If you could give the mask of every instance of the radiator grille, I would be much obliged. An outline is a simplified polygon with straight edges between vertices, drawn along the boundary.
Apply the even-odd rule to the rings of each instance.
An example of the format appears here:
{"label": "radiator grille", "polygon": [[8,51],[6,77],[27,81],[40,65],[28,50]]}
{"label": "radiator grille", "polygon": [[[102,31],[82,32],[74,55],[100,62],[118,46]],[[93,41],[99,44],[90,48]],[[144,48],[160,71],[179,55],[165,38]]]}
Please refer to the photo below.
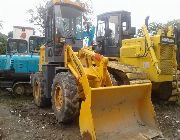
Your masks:
{"label": "radiator grille", "polygon": [[173,50],[174,50],[173,46],[160,46],[160,59],[171,60],[172,60],[173,56]]}
{"label": "radiator grille", "polygon": [[173,73],[173,64],[172,60],[161,60],[160,63],[161,74],[168,75],[174,74]]}
{"label": "radiator grille", "polygon": [[174,47],[172,46],[160,46],[160,64],[161,74],[168,75],[172,75],[173,73],[173,59]]}

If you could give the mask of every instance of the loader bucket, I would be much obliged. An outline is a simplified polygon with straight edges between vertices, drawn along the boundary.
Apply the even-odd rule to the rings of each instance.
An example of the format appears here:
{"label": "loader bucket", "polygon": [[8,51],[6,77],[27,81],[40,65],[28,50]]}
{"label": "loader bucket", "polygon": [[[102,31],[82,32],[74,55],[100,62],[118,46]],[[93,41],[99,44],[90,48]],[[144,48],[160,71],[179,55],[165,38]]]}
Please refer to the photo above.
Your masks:
{"label": "loader bucket", "polygon": [[142,84],[140,85],[114,86],[110,87],[94,88],[91,89],[91,94],[89,94],[84,102],[82,102],[80,113],[80,121],[79,119],[81,135],[83,140],[140,140],[144,140],[153,138],[162,135],[156,123],[156,117],[153,106],[151,100],[151,84]]}

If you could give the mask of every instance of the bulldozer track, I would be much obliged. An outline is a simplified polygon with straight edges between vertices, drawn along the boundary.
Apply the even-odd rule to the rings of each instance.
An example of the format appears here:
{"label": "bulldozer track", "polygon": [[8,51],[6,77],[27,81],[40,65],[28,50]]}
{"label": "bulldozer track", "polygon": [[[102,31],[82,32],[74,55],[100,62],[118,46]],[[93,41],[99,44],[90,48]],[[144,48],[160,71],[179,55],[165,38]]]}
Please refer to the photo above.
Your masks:
{"label": "bulldozer track", "polygon": [[116,80],[118,83],[118,85],[131,85],[138,84],[151,83],[151,82],[148,78],[147,74],[143,71],[144,70],[138,67],[126,64],[120,63],[122,62],[113,61],[109,61],[108,66],[108,70],[113,76]]}
{"label": "bulldozer track", "polygon": [[179,88],[180,86],[180,71],[178,70],[176,71],[174,71],[173,74],[173,84],[172,82],[173,86],[173,89]]}

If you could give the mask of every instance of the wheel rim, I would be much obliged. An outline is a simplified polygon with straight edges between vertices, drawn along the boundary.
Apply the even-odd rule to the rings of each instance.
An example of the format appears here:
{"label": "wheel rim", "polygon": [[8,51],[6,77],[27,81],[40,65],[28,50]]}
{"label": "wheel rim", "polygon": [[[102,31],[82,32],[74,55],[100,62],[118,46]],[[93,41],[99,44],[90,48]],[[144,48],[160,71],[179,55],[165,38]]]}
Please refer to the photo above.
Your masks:
{"label": "wheel rim", "polygon": [[15,88],[14,92],[18,95],[23,95],[24,93],[24,87],[20,85],[18,87],[18,84]]}
{"label": "wheel rim", "polygon": [[59,111],[60,111],[61,108],[63,103],[62,91],[60,86],[57,86],[55,89],[55,94],[54,98],[56,110]]}
{"label": "wheel rim", "polygon": [[35,86],[35,92],[34,93],[35,101],[39,101],[38,100],[40,96],[40,83],[36,81]]}

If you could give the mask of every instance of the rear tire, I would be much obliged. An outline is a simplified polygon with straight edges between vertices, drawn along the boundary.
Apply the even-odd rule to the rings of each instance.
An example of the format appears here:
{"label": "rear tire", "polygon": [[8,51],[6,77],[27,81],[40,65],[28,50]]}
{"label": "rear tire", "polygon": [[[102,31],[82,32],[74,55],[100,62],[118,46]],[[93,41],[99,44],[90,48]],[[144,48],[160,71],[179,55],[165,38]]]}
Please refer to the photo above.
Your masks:
{"label": "rear tire", "polygon": [[47,99],[44,94],[44,81],[43,74],[41,73],[36,73],[35,75],[34,73],[33,86],[33,91],[34,103],[39,107],[45,107],[49,105],[50,103],[50,99]]}
{"label": "rear tire", "polygon": [[79,99],[78,101],[76,97],[77,93],[77,89],[76,80],[74,76],[69,72],[61,72],[63,73],[58,73],[55,77],[53,81],[52,88],[52,108],[54,111],[54,113],[58,122],[68,123],[75,119],[79,112]]}
{"label": "rear tire", "polygon": [[25,94],[25,88],[23,84],[19,83],[16,84],[16,82],[13,86],[12,90],[14,95],[17,96],[21,96]]}

